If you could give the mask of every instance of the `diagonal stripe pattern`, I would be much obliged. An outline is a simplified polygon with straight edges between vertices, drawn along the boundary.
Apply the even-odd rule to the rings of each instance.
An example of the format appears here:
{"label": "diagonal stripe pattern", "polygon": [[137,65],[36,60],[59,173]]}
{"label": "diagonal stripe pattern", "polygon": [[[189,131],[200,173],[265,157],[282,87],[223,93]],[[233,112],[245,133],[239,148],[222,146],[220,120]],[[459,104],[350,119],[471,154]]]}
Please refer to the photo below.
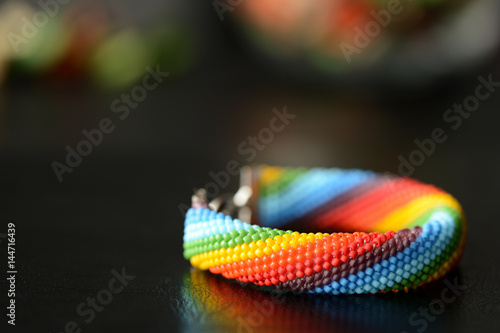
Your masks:
{"label": "diagonal stripe pattern", "polygon": [[[392,178],[361,170],[286,168],[281,167],[257,166],[254,170],[253,184],[260,226],[249,224],[205,208],[190,209],[186,215],[184,237],[184,256],[195,267],[247,283],[298,292],[344,294],[407,290],[441,278],[458,264],[464,249],[466,232],[465,219],[460,205],[452,196],[438,188],[407,178]],[[310,230],[340,230],[346,232],[333,232],[299,233],[299,229]]]}

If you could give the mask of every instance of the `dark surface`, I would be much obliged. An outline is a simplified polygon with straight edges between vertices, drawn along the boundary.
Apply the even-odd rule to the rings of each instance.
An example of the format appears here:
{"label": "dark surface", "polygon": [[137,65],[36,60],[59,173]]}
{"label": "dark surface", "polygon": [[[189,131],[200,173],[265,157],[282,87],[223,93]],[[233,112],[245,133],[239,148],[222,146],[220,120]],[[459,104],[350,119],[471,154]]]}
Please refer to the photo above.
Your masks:
{"label": "dark surface", "polygon": [[[184,78],[167,80],[121,123],[108,106],[117,95],[97,94],[83,84],[70,86],[52,83],[13,81],[4,88],[0,118],[0,160],[1,232],[6,232],[8,221],[16,224],[18,279],[16,328],[8,327],[8,332],[63,332],[67,322],[74,321],[85,332],[230,332],[296,330],[300,331],[371,332],[495,332],[500,328],[500,296],[498,259],[498,196],[500,160],[498,155],[500,90],[487,100],[455,131],[441,119],[445,110],[475,91],[477,75],[489,75],[500,80],[500,67],[491,64],[458,79],[441,81],[428,91],[408,91],[402,96],[403,89],[363,89],[305,86],[289,78],[272,75],[239,49],[220,40],[211,45],[199,67]],[[467,288],[438,315],[424,324],[410,325],[409,316],[440,298],[445,285],[442,281],[412,293],[347,296],[310,296],[287,294],[281,297],[227,281],[220,277],[192,270],[182,256],[183,218],[177,206],[182,203],[189,204],[192,189],[210,182],[209,172],[223,170],[230,159],[244,164],[246,157],[238,153],[238,144],[267,125],[274,107],[281,109],[284,105],[298,117],[261,152],[254,161],[272,164],[358,168],[397,173],[399,154],[406,156],[416,147],[412,141],[429,137],[434,127],[444,128],[448,138],[412,175],[422,181],[435,184],[453,194],[463,205],[468,221],[469,234],[465,255],[458,269],[445,278],[452,282],[456,279]],[[60,184],[50,167],[53,160],[64,161],[66,144],[73,147],[83,138],[80,130],[94,128],[103,116],[116,120],[116,129],[70,174]],[[120,271],[123,266],[135,278],[88,324],[75,312],[78,305],[108,286],[113,269]],[[2,242],[2,267],[6,261],[5,246]],[[235,176],[229,190],[237,185]],[[2,278],[2,296],[6,287]]]}

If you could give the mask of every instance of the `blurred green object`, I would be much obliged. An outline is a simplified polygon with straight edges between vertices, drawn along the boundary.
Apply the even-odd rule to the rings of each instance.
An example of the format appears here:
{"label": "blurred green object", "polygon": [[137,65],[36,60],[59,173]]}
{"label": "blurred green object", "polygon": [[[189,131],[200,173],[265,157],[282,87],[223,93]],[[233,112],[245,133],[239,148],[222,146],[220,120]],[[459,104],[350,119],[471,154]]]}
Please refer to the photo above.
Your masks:
{"label": "blurred green object", "polygon": [[61,23],[56,17],[47,21],[46,25],[40,28],[34,37],[28,39],[25,45],[20,46],[20,52],[13,57],[12,66],[13,70],[24,75],[29,74],[41,74],[46,72],[52,68],[62,57],[66,48],[68,40],[68,36],[62,27]]}
{"label": "blurred green object", "polygon": [[128,28],[117,32],[105,38],[101,42],[97,47],[89,63],[91,76],[94,81],[101,87],[109,89],[120,89],[131,85],[145,75],[147,66],[153,66],[155,61],[154,56],[144,38],[136,29]]}
{"label": "blurred green object", "polygon": [[184,26],[178,24],[176,25],[166,25],[148,31],[147,37],[149,46],[156,56],[157,62],[161,68],[169,72],[171,75],[176,76],[184,74],[192,68],[196,59],[196,44],[194,34]]}
{"label": "blurred green object", "polygon": [[0,32],[4,38],[0,44],[0,61],[10,64],[14,72],[24,74],[37,74],[44,73],[54,65],[62,56],[68,40],[64,30],[59,16],[49,17],[47,14],[40,11],[35,11],[29,4],[22,1],[10,1],[2,4],[0,8]]}

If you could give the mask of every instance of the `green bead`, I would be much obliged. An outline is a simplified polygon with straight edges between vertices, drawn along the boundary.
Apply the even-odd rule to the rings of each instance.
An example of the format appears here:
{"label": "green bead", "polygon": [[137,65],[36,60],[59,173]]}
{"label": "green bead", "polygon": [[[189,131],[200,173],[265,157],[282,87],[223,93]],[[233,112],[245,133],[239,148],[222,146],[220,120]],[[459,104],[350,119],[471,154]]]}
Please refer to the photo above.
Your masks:
{"label": "green bead", "polygon": [[228,246],[227,242],[224,240],[220,242],[220,247],[223,248],[227,248]]}
{"label": "green bead", "polygon": [[251,236],[252,240],[255,242],[261,239],[259,234],[255,234]]}
{"label": "green bead", "polygon": [[232,248],[236,246],[236,242],[235,244],[234,239],[233,241],[232,239],[228,241],[228,246]]}
{"label": "green bead", "polygon": [[246,244],[247,242],[247,244],[252,242],[252,237],[248,235],[244,237],[243,240]]}
{"label": "green bead", "polygon": [[236,236],[235,241],[238,245],[240,245],[244,242],[242,237],[237,237]]}
{"label": "green bead", "polygon": [[249,236],[250,234],[250,236],[256,233],[255,229],[251,228],[247,230]]}

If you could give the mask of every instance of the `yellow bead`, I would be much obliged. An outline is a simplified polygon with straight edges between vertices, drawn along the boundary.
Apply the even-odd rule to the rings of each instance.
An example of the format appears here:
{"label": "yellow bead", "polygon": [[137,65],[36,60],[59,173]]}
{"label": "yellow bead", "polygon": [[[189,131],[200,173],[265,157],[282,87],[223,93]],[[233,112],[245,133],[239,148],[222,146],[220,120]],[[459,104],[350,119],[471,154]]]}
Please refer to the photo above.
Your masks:
{"label": "yellow bead", "polygon": [[266,243],[261,240],[258,240],[257,243],[258,248],[261,249],[262,249],[266,247]]}
{"label": "yellow bead", "polygon": [[272,250],[275,252],[279,252],[281,250],[281,246],[277,244],[275,244],[272,246]]}
{"label": "yellow bead", "polygon": [[247,254],[248,258],[250,259],[254,259],[256,257],[254,251],[250,250],[249,250]]}
{"label": "yellow bead", "polygon": [[272,253],[272,249],[269,247],[265,247],[263,250],[263,251],[266,255],[270,255]]}

